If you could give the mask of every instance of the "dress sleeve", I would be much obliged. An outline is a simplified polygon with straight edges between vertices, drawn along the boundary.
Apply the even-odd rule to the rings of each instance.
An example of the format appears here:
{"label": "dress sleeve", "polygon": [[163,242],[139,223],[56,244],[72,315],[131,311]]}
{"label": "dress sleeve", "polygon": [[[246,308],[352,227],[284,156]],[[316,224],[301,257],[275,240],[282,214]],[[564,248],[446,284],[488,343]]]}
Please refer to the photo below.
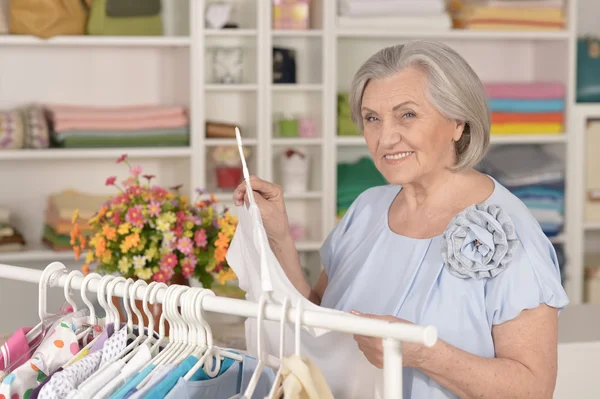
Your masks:
{"label": "dress sleeve", "polygon": [[551,243],[541,230],[532,228],[529,232],[519,234],[520,242],[515,252],[511,263],[503,272],[486,282],[486,309],[489,325],[497,325],[516,318],[523,310],[532,309],[544,304],[561,310],[565,308],[569,302],[566,292],[562,286],[558,260],[555,250]]}

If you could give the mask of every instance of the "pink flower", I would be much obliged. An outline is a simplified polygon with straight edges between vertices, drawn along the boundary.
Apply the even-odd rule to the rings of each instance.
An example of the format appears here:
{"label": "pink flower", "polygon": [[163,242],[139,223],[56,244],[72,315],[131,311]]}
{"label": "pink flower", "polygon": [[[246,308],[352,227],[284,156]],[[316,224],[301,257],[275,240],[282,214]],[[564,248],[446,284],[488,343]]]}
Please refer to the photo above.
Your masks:
{"label": "pink flower", "polygon": [[157,272],[153,274],[153,280],[157,282],[161,282],[165,283],[171,279],[174,273],[172,269],[161,269]]}
{"label": "pink flower", "polygon": [[122,222],[121,217],[119,213],[115,211],[113,214],[112,221],[115,226],[119,226]]}
{"label": "pink flower", "polygon": [[180,224],[179,224],[174,228],[172,230],[178,238],[182,236],[183,234],[183,230],[184,230],[182,225]]}
{"label": "pink flower", "polygon": [[117,159],[116,163],[120,163],[124,162],[127,158],[127,154],[123,154],[122,156]]}
{"label": "pink flower", "polygon": [[157,201],[151,201],[149,205],[148,203],[148,211],[150,216],[158,217],[160,215],[161,209],[161,204]]}
{"label": "pink flower", "polygon": [[188,278],[192,276],[195,270],[196,264],[197,264],[197,260],[196,258],[192,256],[193,257],[186,257],[182,262],[182,273],[184,277]]}
{"label": "pink flower", "polygon": [[172,270],[177,264],[178,259],[176,255],[172,253],[164,254],[160,262],[160,266],[161,270],[166,270],[164,269]]}
{"label": "pink flower", "polygon": [[134,186],[130,186],[127,190],[127,194],[128,194],[135,197],[141,196],[143,194],[143,190],[141,186],[137,185],[132,185]]}
{"label": "pink flower", "polygon": [[185,222],[186,218],[185,212],[181,211],[178,211],[176,214],[177,221],[180,223]]}
{"label": "pink flower", "polygon": [[152,188],[152,192],[153,196],[157,199],[164,199],[168,193],[168,191],[161,187],[157,186],[153,186]]}
{"label": "pink flower", "polygon": [[136,181],[135,177],[131,176],[122,182],[125,187],[131,187],[136,185]]}
{"label": "pink flower", "polygon": [[177,249],[181,252],[186,255],[190,255],[193,251],[193,244],[190,238],[186,237],[183,237],[178,240]]}
{"label": "pink flower", "polygon": [[110,186],[115,184],[116,180],[116,177],[114,176],[110,176],[112,177],[107,178],[105,184],[106,186]]}
{"label": "pink flower", "polygon": [[136,227],[140,227],[140,228],[144,226],[145,220],[144,216],[142,212],[142,206],[140,205],[136,205],[136,206],[128,209],[126,217],[126,221],[132,225]]}
{"label": "pink flower", "polygon": [[137,177],[138,176],[142,173],[142,169],[141,166],[137,165],[130,169],[130,174]]}
{"label": "pink flower", "polygon": [[204,248],[207,244],[207,237],[205,229],[199,229],[201,230],[195,232],[194,239],[196,246],[200,248]]}
{"label": "pink flower", "polygon": [[125,205],[130,202],[126,195],[119,195],[112,200],[113,204],[118,205]]}

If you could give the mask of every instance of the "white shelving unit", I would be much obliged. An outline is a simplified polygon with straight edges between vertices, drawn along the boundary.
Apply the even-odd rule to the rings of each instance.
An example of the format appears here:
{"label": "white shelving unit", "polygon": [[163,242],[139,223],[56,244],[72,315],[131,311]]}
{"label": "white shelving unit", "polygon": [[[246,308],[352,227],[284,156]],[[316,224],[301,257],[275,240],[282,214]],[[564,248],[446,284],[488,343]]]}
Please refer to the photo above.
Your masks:
{"label": "white shelving unit", "polygon": [[[12,151],[0,151],[0,180],[4,183],[0,203],[12,208],[18,226],[33,245],[31,251],[18,254],[0,254],[0,261],[43,262],[65,258],[36,246],[41,234],[44,203],[47,195],[65,188],[76,188],[90,192],[107,193],[112,192],[103,186],[106,176],[127,173],[113,161],[124,152],[159,178],[158,183],[168,185],[183,183],[189,190],[205,186],[225,203],[231,204],[231,192],[216,190],[211,150],[218,145],[236,145],[233,139],[205,139],[205,121],[210,120],[236,123],[241,127],[244,142],[252,151],[249,161],[250,172],[280,184],[278,155],[289,147],[302,147],[311,157],[311,182],[308,192],[286,195],[288,213],[307,226],[306,238],[296,244],[314,282],[320,268],[318,248],[335,223],[336,207],[336,163],[367,155],[366,147],[361,137],[336,137],[337,93],[348,90],[353,75],[361,63],[380,48],[414,39],[438,40],[449,44],[465,57],[484,81],[512,81],[557,80],[567,87],[566,131],[562,135],[493,136],[492,145],[545,144],[557,150],[567,165],[567,203],[565,232],[552,240],[564,244],[567,255],[567,289],[573,303],[581,302],[583,274],[582,258],[584,225],[581,211],[583,190],[581,155],[581,127],[574,105],[577,0],[570,0],[568,30],[557,32],[412,31],[336,29],[337,2],[333,0],[315,0],[311,2],[311,29],[306,31],[272,30],[271,25],[271,1],[234,0],[239,29],[212,30],[204,28],[204,1],[179,0],[169,13],[189,13],[189,35],[161,37],[59,37],[48,40],[16,36],[0,36],[0,108],[5,109],[33,102],[102,105],[149,103],[188,105],[192,124],[190,148],[178,148]],[[244,72],[241,84],[223,85],[214,83],[212,76],[212,49],[222,46],[241,46],[244,50]],[[282,112],[311,117],[319,121],[319,138],[280,138],[274,123]],[[297,84],[272,84],[272,46],[294,48],[297,54]]]}

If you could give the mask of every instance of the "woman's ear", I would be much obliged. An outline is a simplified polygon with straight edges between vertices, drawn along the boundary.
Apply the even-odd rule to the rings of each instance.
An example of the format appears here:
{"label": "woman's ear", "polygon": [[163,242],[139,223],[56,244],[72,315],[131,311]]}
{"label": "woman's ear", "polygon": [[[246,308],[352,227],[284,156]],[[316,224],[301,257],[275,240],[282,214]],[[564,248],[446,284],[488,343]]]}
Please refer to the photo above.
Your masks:
{"label": "woman's ear", "polygon": [[465,130],[466,124],[466,122],[460,121],[456,121],[455,123],[455,127],[453,135],[453,141],[458,142],[461,138]]}

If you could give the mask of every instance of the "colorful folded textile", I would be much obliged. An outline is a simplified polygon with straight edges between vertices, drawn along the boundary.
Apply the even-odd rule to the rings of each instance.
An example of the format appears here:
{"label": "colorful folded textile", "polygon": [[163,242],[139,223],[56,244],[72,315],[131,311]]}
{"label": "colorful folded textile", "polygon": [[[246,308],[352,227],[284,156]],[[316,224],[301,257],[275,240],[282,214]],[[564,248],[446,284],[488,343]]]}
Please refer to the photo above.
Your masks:
{"label": "colorful folded textile", "polygon": [[494,124],[517,123],[564,123],[564,113],[560,112],[540,113],[525,113],[503,112],[499,111],[491,113],[491,123]]}
{"label": "colorful folded textile", "polygon": [[488,104],[491,111],[518,112],[557,112],[565,110],[565,101],[562,99],[540,100],[502,99],[490,98]]}
{"label": "colorful folded textile", "polygon": [[483,84],[487,95],[491,98],[500,99],[563,99],[565,95],[565,89],[563,84],[558,82],[532,82],[528,83],[506,82],[497,82],[493,83],[489,82]]}
{"label": "colorful folded textile", "polygon": [[497,124],[491,123],[491,134],[558,134],[563,132],[563,124],[559,123],[511,123]]}

